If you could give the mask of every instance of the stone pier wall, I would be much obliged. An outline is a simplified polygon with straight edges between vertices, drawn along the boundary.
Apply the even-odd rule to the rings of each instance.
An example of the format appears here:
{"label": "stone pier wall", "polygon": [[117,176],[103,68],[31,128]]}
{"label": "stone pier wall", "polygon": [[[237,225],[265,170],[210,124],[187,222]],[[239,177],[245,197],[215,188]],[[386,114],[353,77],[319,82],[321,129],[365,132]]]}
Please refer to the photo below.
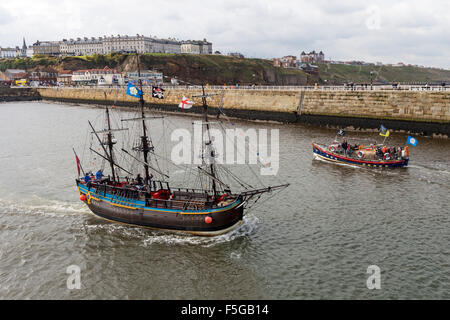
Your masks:
{"label": "stone pier wall", "polygon": [[18,88],[0,87],[0,102],[24,101],[29,101],[40,100],[41,98],[39,93],[36,89],[28,88]]}
{"label": "stone pier wall", "polygon": [[[228,116],[254,120],[269,120],[285,122],[308,122],[322,125],[343,126],[351,126],[359,128],[377,128],[382,122],[391,124],[390,128],[394,129],[431,134],[439,134],[450,135],[450,91],[444,91],[349,91],[323,91],[319,90],[295,91],[271,91],[257,90],[229,90],[221,91],[207,90],[208,94],[219,94],[207,100],[211,114],[216,114],[223,95],[223,108]],[[138,106],[138,99],[127,95],[124,89],[104,88],[100,89],[47,88],[38,90],[43,99],[67,102],[104,104],[114,104],[118,106]],[[201,112],[201,98],[192,97],[201,94],[200,90],[166,90],[164,99],[151,98],[150,89],[144,89],[146,103],[150,108],[161,111],[173,112],[182,111],[176,107],[184,95],[195,102],[194,108],[182,112]]]}

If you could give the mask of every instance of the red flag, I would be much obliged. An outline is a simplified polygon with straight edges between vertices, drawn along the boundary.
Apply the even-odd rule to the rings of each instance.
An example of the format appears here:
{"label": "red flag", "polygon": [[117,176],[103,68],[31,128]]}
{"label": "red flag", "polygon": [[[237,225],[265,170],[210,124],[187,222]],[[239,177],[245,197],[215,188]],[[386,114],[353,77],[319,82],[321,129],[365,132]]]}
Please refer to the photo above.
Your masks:
{"label": "red flag", "polygon": [[80,176],[80,161],[77,155],[75,153],[76,157],[76,162],[77,166],[78,176]]}

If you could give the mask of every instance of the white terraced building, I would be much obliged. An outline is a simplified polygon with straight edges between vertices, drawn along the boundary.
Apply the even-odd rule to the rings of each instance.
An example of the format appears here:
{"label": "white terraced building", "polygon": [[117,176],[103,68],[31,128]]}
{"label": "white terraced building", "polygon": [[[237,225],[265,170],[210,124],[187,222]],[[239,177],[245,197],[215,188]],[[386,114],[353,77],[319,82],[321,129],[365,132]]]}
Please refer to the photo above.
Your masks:
{"label": "white terraced building", "polygon": [[146,36],[137,34],[136,36],[121,35],[113,36],[105,36],[97,38],[81,38],[59,41],[38,41],[33,46],[35,54],[46,54],[68,56],[74,56],[98,54],[106,54],[114,52],[128,52],[149,53],[170,53],[177,54],[181,53],[204,54],[212,54],[212,43],[206,41],[206,39],[202,41],[184,41],[182,42],[172,38],[166,39],[160,39],[156,37]]}
{"label": "white terraced building", "polygon": [[98,54],[105,54],[115,52],[128,52],[149,53],[181,53],[181,43],[173,39],[160,39],[148,37],[140,35],[132,36],[121,36],[116,36],[93,38],[80,38],[67,40],[66,38],[60,43],[61,49],[61,55],[74,55],[74,56]]}
{"label": "white terraced building", "polygon": [[12,58],[19,57],[21,54],[21,50],[17,47],[15,48],[0,48],[0,57],[5,59],[6,58]]}
{"label": "white terraced building", "polygon": [[90,38],[86,38],[80,39],[82,38],[77,38],[76,40],[72,39],[69,40],[65,39],[60,43],[60,49],[61,55],[68,56],[72,56],[91,55],[95,53],[102,54],[106,53],[104,50],[104,46],[101,38],[95,39],[97,38]]}
{"label": "white terraced building", "polygon": [[190,40],[181,42],[181,53],[194,54],[212,54],[212,43],[208,42],[205,38],[203,41]]}
{"label": "white terraced building", "polygon": [[104,50],[107,52],[133,52],[137,51],[139,53],[181,53],[181,42],[174,39],[159,39],[155,37],[147,37],[142,35],[130,36],[121,36],[120,35],[113,37],[115,36],[107,37],[103,38]]}

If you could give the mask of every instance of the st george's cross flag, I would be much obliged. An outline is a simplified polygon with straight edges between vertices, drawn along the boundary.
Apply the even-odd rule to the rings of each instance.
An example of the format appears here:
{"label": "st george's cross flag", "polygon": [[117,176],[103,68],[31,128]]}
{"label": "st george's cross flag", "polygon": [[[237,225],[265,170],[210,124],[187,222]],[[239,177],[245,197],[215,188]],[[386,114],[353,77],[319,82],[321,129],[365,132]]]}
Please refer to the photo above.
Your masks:
{"label": "st george's cross flag", "polygon": [[409,136],[407,138],[407,144],[409,144],[415,147],[416,145],[417,147],[418,141],[416,138]]}
{"label": "st george's cross flag", "polygon": [[184,109],[190,109],[194,103],[195,102],[189,101],[184,95],[183,98],[178,107]]}

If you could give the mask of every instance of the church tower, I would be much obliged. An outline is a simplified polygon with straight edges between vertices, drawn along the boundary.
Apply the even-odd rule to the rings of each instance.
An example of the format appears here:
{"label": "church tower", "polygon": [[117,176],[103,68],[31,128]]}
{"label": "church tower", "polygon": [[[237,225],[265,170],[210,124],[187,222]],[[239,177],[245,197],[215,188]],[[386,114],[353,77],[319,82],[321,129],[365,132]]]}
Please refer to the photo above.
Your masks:
{"label": "church tower", "polygon": [[23,45],[21,51],[21,55],[22,57],[26,57],[27,55],[27,46],[25,40],[25,38],[23,38]]}

